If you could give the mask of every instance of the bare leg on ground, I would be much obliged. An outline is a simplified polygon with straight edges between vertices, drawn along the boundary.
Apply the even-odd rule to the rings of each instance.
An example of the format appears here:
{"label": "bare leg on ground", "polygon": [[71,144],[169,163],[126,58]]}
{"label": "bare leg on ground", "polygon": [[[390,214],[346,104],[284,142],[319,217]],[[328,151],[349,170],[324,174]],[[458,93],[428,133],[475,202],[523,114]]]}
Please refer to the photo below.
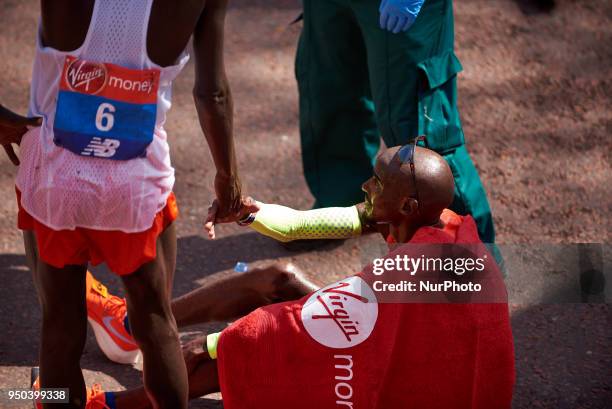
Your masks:
{"label": "bare leg on ground", "polygon": [[243,316],[259,307],[278,302],[298,299],[316,290],[318,286],[308,281],[293,265],[285,263],[277,263],[265,268],[257,268],[245,273],[236,273],[226,278],[203,286],[174,300],[172,304],[172,310],[179,328],[191,325],[214,321],[230,321]]}

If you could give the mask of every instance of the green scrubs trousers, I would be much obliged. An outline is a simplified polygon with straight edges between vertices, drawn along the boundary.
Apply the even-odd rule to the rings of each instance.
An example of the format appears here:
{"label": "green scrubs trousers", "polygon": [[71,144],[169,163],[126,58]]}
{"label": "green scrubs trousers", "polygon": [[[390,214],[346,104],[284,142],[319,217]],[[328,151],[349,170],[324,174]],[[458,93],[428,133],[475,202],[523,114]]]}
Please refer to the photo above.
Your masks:
{"label": "green scrubs trousers", "polygon": [[456,75],[463,68],[454,53],[454,26],[451,0],[426,0],[413,26],[406,32],[395,34],[379,28],[379,0],[304,0],[304,25],[299,41],[295,69],[299,88],[300,126],[304,172],[309,187],[316,200],[315,207],[346,206],[363,201],[361,183],[370,178],[381,135],[387,146],[404,145],[419,135],[426,135],[425,145],[444,156],[453,171],[456,185],[455,199],[451,209],[460,214],[470,214],[476,219],[481,239],[488,244],[494,242],[494,230],[490,209],[482,183],[466,149],[457,106]]}

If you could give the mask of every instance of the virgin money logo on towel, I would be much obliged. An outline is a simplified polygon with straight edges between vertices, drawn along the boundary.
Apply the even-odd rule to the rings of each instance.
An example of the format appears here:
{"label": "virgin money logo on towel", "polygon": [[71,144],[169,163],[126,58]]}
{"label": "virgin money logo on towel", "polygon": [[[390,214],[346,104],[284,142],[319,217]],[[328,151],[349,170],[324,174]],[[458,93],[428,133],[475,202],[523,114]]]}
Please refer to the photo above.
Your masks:
{"label": "virgin money logo on towel", "polygon": [[65,72],[65,79],[69,88],[74,91],[92,95],[99,93],[105,85],[107,80],[107,72],[106,67],[102,64],[76,59],[71,62]]}
{"label": "virgin money logo on towel", "polygon": [[304,326],[311,337],[321,344],[331,348],[347,348],[355,346],[366,340],[370,335],[376,323],[378,312],[378,304],[374,293],[368,284],[361,277],[353,276],[323,288],[311,295],[302,308],[301,316]]}

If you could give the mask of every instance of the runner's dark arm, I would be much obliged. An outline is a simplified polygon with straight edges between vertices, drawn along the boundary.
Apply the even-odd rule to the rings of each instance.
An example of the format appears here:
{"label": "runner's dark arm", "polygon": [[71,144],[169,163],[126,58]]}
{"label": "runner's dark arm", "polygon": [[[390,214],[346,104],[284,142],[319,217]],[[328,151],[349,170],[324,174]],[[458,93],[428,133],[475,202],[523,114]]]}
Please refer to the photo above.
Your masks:
{"label": "runner's dark arm", "polygon": [[193,92],[195,103],[201,126],[209,145],[217,171],[215,179],[215,188],[219,202],[218,218],[230,216],[240,210],[241,186],[237,171],[233,135],[233,103],[229,83],[226,76],[223,56],[224,24],[227,0],[208,0],[194,32],[193,43],[195,59],[195,84]]}

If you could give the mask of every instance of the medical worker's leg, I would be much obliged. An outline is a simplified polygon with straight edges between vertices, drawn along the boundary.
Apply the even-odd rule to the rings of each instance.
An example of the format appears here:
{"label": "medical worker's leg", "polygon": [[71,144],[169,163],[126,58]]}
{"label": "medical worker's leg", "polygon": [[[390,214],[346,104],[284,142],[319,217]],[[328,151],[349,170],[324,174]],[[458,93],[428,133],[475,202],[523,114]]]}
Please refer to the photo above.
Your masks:
{"label": "medical worker's leg", "polygon": [[494,241],[493,223],[488,201],[477,171],[465,147],[463,132],[457,107],[457,94],[456,77],[462,68],[454,52],[454,26],[451,0],[427,0],[413,26],[405,32],[394,34],[379,28],[378,21],[377,1],[354,2],[354,8],[366,45],[370,77],[377,118],[383,139],[388,146],[405,144],[418,135],[426,135],[426,145],[447,158],[456,180],[456,193],[451,209],[461,214],[472,214],[477,223],[480,237],[486,244]]}
{"label": "medical worker's leg", "polygon": [[315,207],[346,206],[359,202],[364,197],[359,186],[371,176],[374,157],[379,148],[379,136],[374,117],[374,109],[371,102],[364,43],[348,0],[304,0],[304,24],[298,46],[295,68],[299,91],[300,127],[304,173],[309,187],[316,200]]}

